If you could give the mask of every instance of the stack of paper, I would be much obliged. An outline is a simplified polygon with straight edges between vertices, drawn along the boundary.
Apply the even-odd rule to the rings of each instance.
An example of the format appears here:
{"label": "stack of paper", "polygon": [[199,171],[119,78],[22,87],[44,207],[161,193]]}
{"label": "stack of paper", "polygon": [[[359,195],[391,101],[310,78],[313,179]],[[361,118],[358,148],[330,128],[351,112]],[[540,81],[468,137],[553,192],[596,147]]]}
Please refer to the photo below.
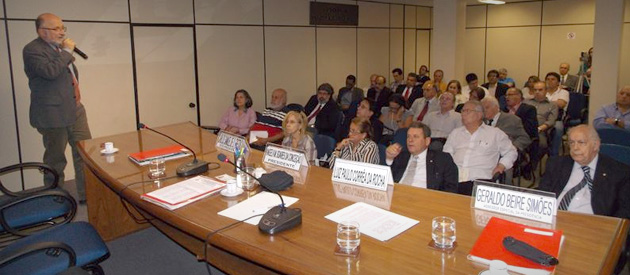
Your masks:
{"label": "stack of paper", "polygon": [[204,176],[197,176],[157,190],[149,193],[143,194],[141,198],[170,210],[174,210],[206,197],[219,191],[225,187],[225,184]]}
{"label": "stack of paper", "polygon": [[185,157],[191,155],[191,152],[186,149],[180,145],[173,145],[171,146],[165,147],[144,151],[129,154],[129,159],[140,166],[144,166],[149,164],[152,160],[160,158],[167,160],[175,159]]}

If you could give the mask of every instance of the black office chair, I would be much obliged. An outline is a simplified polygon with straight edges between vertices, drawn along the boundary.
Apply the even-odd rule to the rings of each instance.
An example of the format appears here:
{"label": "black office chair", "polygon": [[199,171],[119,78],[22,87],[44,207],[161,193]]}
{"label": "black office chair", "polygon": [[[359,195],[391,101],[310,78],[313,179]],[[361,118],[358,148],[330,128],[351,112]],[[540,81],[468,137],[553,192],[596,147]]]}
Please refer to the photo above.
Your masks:
{"label": "black office chair", "polygon": [[53,182],[39,187],[27,189],[19,191],[12,191],[0,181],[0,190],[3,194],[0,198],[0,246],[5,246],[15,240],[35,233],[48,228],[70,222],[74,217],[76,213],[76,201],[71,197],[67,191],[57,188],[59,177],[57,173],[49,166],[42,163],[36,163],[28,162],[9,166],[0,169],[0,176],[5,177],[11,174],[18,176],[22,173],[27,178],[32,177],[32,173],[28,172],[36,169],[43,174],[51,174],[53,178]]}
{"label": "black office chair", "polygon": [[609,128],[597,129],[598,134],[600,138],[602,144],[615,144],[630,147],[630,131],[624,129],[614,128]]}

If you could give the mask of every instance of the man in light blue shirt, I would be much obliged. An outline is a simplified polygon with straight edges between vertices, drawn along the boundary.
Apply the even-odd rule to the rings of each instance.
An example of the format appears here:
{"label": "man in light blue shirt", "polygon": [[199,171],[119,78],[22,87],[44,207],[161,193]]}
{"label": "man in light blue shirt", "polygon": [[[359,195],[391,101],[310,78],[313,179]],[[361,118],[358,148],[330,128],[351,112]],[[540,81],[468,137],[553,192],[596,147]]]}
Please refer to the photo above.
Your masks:
{"label": "man in light blue shirt", "polygon": [[604,106],[599,110],[595,116],[593,124],[596,129],[609,128],[619,128],[627,130],[630,130],[630,84],[622,88],[617,94],[616,99],[616,103]]}

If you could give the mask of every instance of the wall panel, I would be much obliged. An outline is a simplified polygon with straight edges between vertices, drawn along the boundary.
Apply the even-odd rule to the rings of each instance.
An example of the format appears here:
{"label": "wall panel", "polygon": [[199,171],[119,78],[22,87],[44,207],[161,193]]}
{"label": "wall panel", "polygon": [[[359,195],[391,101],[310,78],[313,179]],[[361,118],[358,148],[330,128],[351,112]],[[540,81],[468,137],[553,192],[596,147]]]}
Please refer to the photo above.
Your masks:
{"label": "wall panel", "polygon": [[[623,30],[622,44],[621,53],[621,60],[626,61],[625,62],[621,62],[620,68],[619,81],[618,86],[621,87],[628,85],[630,85],[630,63],[626,60],[630,60],[630,23],[625,23]],[[629,5],[626,3],[626,7]]]}
{"label": "wall panel", "polygon": [[467,28],[478,27],[485,27],[486,25],[486,6],[484,5],[480,5],[476,6],[467,6],[466,11],[466,26]]}
{"label": "wall panel", "polygon": [[[482,29],[466,29],[465,41],[466,45],[465,50],[465,59],[464,70],[465,74],[472,73],[476,73],[481,83],[483,82],[485,74],[485,37],[486,29],[484,28]],[[461,79],[459,80],[465,81],[465,75],[463,76],[456,76],[456,79]],[[464,82],[462,84],[462,86],[468,85]]]}
{"label": "wall panel", "polygon": [[389,26],[393,28],[401,28],[403,27],[404,7],[403,5],[390,5],[390,24]]}
{"label": "wall panel", "polygon": [[263,27],[247,26],[197,26],[198,67],[199,73],[199,104],[201,121],[201,125],[217,125],[223,113],[231,104],[235,92],[240,89],[246,89],[252,98],[254,110],[261,110],[265,109],[264,72]]}
{"label": "wall panel", "polygon": [[194,23],[193,2],[192,0],[165,0],[161,1],[147,0],[130,0],[131,16],[131,21],[135,23],[162,23],[185,24],[190,24]]}
{"label": "wall panel", "polygon": [[505,26],[539,25],[541,18],[541,8],[542,2],[527,2],[523,3],[515,3],[507,5],[489,5],[488,10],[488,27]]}
{"label": "wall panel", "polygon": [[432,16],[431,18],[432,12],[432,8],[426,7],[417,7],[417,22],[416,24],[417,28],[431,28],[432,20]]}
{"label": "wall panel", "polygon": [[398,68],[403,68],[403,29],[391,29],[389,33],[389,37],[390,47],[389,49],[390,53],[390,61],[389,61],[391,69]]}
{"label": "wall panel", "polygon": [[498,28],[488,29],[486,59],[486,72],[492,69],[507,68],[509,75],[519,86],[531,75],[537,72],[539,36],[539,27],[518,27],[516,28]]}
{"label": "wall panel", "polygon": [[594,23],[595,11],[595,1],[591,0],[557,0],[553,1],[543,1],[543,25],[554,24],[573,24]]}
{"label": "wall panel", "polygon": [[626,0],[625,3],[624,20],[625,23],[630,23],[630,0]]}
{"label": "wall panel", "polygon": [[416,30],[412,29],[405,29],[404,32],[404,52],[403,50],[404,56],[404,65],[403,72],[411,72],[416,70],[416,44],[417,40],[416,35]]}
{"label": "wall panel", "polygon": [[263,0],[194,0],[195,10],[195,17],[196,23],[223,24],[263,24],[262,12]]}
{"label": "wall panel", "polygon": [[358,87],[369,87],[369,76],[374,73],[385,76],[388,80],[392,77],[388,77],[391,71],[389,67],[389,43],[387,38],[389,34],[389,30],[385,29],[358,29]]}
{"label": "wall panel", "polygon": [[311,95],[315,95],[316,85],[315,44],[315,32],[314,28],[295,27],[265,27],[265,44],[267,83],[267,94],[270,95],[274,88],[284,88],[289,92],[288,101],[305,105]]}
{"label": "wall panel", "polygon": [[128,21],[129,17],[127,0],[61,0],[53,1],[31,0],[5,0],[8,18],[19,18],[34,19],[40,14],[47,12],[56,14],[66,20],[114,21]]}
{"label": "wall panel", "polygon": [[417,30],[417,44],[416,59],[416,63],[415,72],[418,73],[421,65],[426,65],[430,67],[430,33],[432,33],[428,30]]}
{"label": "wall panel", "polygon": [[263,2],[264,6],[264,22],[268,25],[309,25],[309,0],[266,0]]}
{"label": "wall panel", "polygon": [[[15,111],[13,103],[13,93],[10,78],[10,67],[8,61],[8,51],[6,37],[5,25],[4,21],[1,21],[0,28],[0,58],[3,62],[0,63],[0,127],[4,130],[0,132],[0,152],[2,152],[2,158],[0,158],[0,167],[5,167],[19,162],[19,158],[17,132],[15,118]],[[28,92],[21,92],[28,96]],[[13,178],[10,182],[14,182]],[[3,182],[6,182],[3,177]]]}
{"label": "wall panel", "polygon": [[383,12],[389,9],[389,5],[387,4],[367,2],[358,2],[359,8],[359,27],[389,27],[390,21],[389,16],[391,15],[387,12]]}
{"label": "wall panel", "polygon": [[317,85],[324,83],[330,83],[335,90],[335,98],[339,89],[345,85],[345,80],[347,75],[351,74],[357,76],[356,55],[357,50],[356,43],[356,28],[317,28]]}
{"label": "wall panel", "polygon": [[[579,60],[580,52],[587,51],[593,44],[593,25],[575,25],[571,26],[543,26],[542,31],[540,73],[543,78],[548,72],[552,71],[557,72],[561,62],[568,62],[571,66],[570,73],[577,74],[580,62]],[[574,39],[568,39],[567,35],[570,31],[576,34]]]}
{"label": "wall panel", "polygon": [[411,6],[405,5],[404,13],[405,11],[404,26],[406,28],[416,28],[417,19],[416,18],[417,11],[415,6]]}

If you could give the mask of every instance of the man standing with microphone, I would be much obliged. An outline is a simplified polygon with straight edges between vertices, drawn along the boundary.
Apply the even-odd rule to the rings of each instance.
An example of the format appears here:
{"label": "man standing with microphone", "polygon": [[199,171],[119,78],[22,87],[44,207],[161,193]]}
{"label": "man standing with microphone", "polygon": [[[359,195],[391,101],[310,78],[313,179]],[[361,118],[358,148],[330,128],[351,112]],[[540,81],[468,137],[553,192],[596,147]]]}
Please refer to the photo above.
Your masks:
{"label": "man standing with microphone", "polygon": [[[66,145],[71,144],[76,184],[80,203],[85,203],[85,185],[83,169],[83,162],[77,150],[78,141],[91,138],[85,109],[81,102],[77,70],[73,63],[75,59],[72,54],[75,49],[75,42],[66,37],[66,28],[60,18],[53,14],[45,13],[38,16],[36,20],[36,30],[38,37],[26,45],[23,49],[24,70],[29,80],[29,87],[31,91],[30,118],[30,123],[42,136],[45,149],[43,162],[52,167],[60,176],[59,181],[62,185],[64,181],[64,170],[67,163],[65,156]],[[52,180],[52,176],[46,174],[45,179],[47,183]]]}

